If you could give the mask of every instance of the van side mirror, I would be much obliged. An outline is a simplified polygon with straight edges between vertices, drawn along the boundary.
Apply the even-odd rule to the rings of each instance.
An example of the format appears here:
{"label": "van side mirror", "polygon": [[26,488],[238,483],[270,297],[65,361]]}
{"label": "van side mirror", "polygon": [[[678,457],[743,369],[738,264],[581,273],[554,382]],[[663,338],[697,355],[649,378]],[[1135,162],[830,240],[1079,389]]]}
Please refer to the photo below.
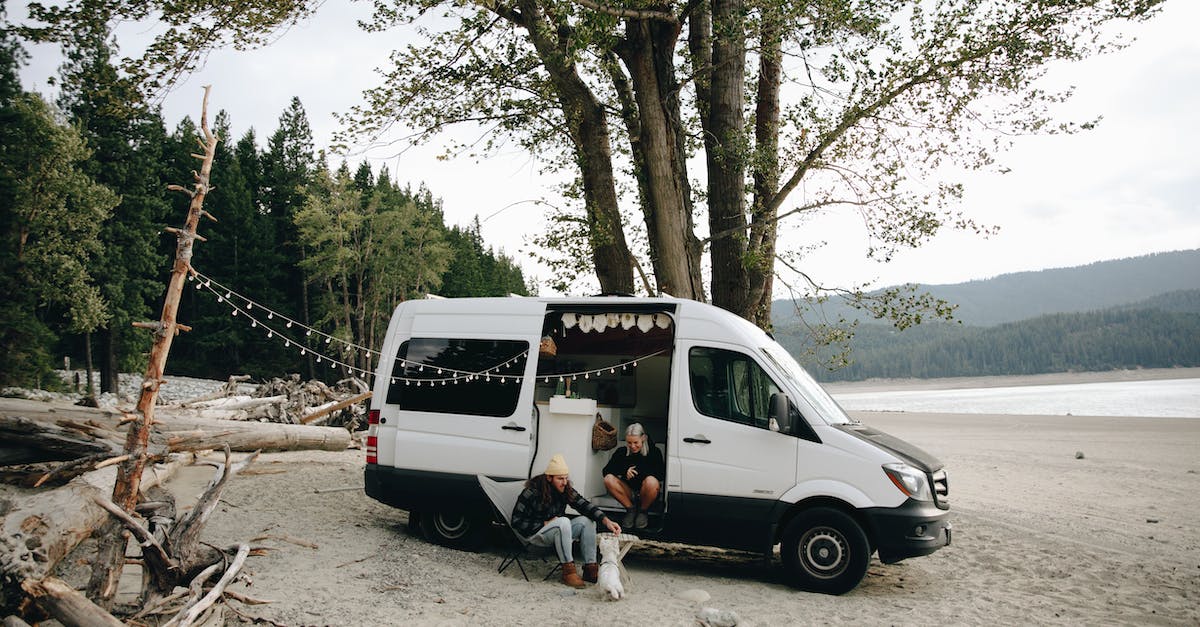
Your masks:
{"label": "van side mirror", "polygon": [[790,403],[786,394],[782,393],[775,393],[770,397],[769,418],[768,426],[771,431],[786,433],[791,433],[792,429],[790,407]]}

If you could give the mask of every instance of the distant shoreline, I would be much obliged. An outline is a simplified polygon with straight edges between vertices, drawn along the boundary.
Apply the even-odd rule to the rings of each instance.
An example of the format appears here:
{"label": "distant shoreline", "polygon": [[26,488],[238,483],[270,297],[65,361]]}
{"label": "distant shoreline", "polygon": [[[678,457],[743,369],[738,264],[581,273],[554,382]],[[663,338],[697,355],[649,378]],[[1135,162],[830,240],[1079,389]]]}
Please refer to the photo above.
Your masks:
{"label": "distant shoreline", "polygon": [[1200,367],[1186,368],[1169,368],[1118,370],[1098,372],[1077,372],[1018,375],[978,376],[923,379],[870,379],[861,381],[821,383],[832,395],[864,392],[939,390],[1073,384],[1130,381],[1200,378]]}

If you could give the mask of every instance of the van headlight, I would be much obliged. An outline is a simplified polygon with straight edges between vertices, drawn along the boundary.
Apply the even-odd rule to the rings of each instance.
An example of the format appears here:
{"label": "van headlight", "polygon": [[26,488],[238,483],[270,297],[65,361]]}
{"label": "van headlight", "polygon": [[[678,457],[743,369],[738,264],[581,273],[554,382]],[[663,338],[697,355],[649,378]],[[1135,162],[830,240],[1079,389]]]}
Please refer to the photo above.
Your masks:
{"label": "van headlight", "polygon": [[921,501],[933,501],[933,496],[926,473],[903,463],[882,464],[882,469],[894,485],[909,498]]}

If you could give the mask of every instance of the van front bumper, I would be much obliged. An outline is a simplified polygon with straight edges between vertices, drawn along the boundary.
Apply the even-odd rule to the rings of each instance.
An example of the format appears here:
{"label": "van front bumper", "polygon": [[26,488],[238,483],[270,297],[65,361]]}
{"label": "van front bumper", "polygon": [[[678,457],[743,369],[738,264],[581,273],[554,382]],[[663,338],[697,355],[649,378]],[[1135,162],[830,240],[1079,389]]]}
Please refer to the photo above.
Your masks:
{"label": "van front bumper", "polygon": [[949,511],[938,508],[934,503],[917,501],[910,499],[896,508],[869,508],[861,510],[867,521],[873,544],[878,551],[880,560],[885,563],[894,563],[907,558],[928,555],[952,542],[952,526],[949,520]]}

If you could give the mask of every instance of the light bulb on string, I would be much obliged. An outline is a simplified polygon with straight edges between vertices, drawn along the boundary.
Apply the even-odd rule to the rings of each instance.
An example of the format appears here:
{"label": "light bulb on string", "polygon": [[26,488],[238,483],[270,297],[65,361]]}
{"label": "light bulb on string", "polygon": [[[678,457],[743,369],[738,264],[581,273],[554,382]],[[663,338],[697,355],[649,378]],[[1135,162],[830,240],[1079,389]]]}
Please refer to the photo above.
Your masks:
{"label": "light bulb on string", "polygon": [[248,311],[252,309],[253,307],[253,303],[249,301],[247,301],[246,310]]}
{"label": "light bulb on string", "polygon": [[311,336],[312,332],[312,330],[310,329],[306,331],[306,336]]}
{"label": "light bulb on string", "polygon": [[273,331],[269,331],[267,335],[268,340],[269,339],[273,337]]}
{"label": "light bulb on string", "polygon": [[304,356],[306,353],[306,349],[303,349],[302,347],[300,354],[302,356]]}
{"label": "light bulb on string", "polygon": [[292,321],[289,320],[286,324],[286,328],[291,328],[292,326]]}
{"label": "light bulb on string", "polygon": [[330,344],[332,338],[331,337],[327,337],[325,340],[326,345]]}
{"label": "light bulb on string", "polygon": [[274,314],[272,313],[274,312],[269,312],[268,316],[268,320],[273,319]]}
{"label": "light bulb on string", "polygon": [[257,321],[252,321],[251,327],[254,328],[258,327],[257,326]]}
{"label": "light bulb on string", "polygon": [[237,309],[234,309],[231,315],[236,317],[238,314],[239,313]]}

